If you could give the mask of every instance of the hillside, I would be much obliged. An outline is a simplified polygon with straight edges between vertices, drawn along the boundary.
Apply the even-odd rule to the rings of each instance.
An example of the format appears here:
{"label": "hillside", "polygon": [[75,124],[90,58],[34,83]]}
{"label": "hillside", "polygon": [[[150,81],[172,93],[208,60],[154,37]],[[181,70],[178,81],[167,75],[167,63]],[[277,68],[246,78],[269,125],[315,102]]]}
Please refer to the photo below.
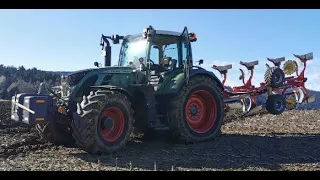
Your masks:
{"label": "hillside", "polygon": [[36,68],[27,69],[23,66],[18,67],[10,66],[5,66],[0,63],[0,99],[9,99],[16,93],[36,93],[41,82],[46,82],[50,86],[54,86],[58,84],[61,76],[71,72],[53,72],[40,70]]}
{"label": "hillside", "polygon": [[70,73],[72,72],[69,71],[48,71],[46,72],[53,73],[65,76],[69,74]]}

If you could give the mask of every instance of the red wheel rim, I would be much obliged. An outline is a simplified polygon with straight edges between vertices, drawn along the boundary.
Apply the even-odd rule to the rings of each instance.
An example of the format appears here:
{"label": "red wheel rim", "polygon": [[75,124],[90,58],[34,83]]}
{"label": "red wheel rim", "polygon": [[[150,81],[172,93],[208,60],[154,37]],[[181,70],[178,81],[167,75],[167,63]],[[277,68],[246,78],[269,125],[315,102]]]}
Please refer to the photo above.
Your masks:
{"label": "red wheel rim", "polygon": [[216,107],[216,103],[212,95],[208,92],[204,90],[199,90],[195,92],[191,95],[191,96],[187,102],[185,110],[185,114],[187,121],[187,123],[192,130],[198,133],[205,133],[209,131],[213,126],[215,122],[217,115]]}
{"label": "red wheel rim", "polygon": [[[122,112],[119,108],[115,107],[110,107],[104,110],[100,119],[100,127],[99,131],[101,136],[105,141],[109,142],[113,142],[117,140],[121,135],[123,131],[125,122],[124,121],[124,116]],[[105,121],[109,121],[111,123],[111,127],[110,128],[106,128],[104,125]]]}

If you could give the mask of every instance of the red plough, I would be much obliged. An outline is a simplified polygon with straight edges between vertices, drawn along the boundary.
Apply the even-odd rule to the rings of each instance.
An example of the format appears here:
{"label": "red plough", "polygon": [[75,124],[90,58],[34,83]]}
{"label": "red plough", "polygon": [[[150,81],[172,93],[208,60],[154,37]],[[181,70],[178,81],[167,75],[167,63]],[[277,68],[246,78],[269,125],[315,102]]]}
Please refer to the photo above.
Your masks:
{"label": "red plough", "polygon": [[[267,64],[268,69],[265,74],[265,81],[273,88],[273,92],[269,92],[269,94],[277,92],[276,93],[280,94],[285,97],[286,101],[286,105],[287,109],[294,109],[297,105],[301,105],[313,102],[315,101],[315,95],[311,96],[308,95],[308,92],[305,86],[305,82],[308,80],[305,76],[305,73],[307,62],[308,61],[313,59],[313,52],[302,55],[298,55],[292,54],[300,60],[303,65],[301,72],[299,73],[298,67],[298,63],[294,60],[289,60],[285,62],[283,66],[283,70],[277,70],[283,60],[284,62],[285,60],[284,56],[280,63],[274,63],[276,67],[271,67]],[[294,74],[295,72],[296,76],[285,77],[285,75],[290,75]],[[276,79],[271,79],[270,76],[279,77]],[[268,58],[269,61],[273,61],[271,60]]]}
{"label": "red plough", "polygon": [[[240,68],[241,75],[239,79],[243,81],[243,85],[232,87],[232,90],[224,89],[223,94],[224,100],[226,104],[226,110],[236,108],[240,108],[239,105],[241,106],[244,116],[250,112],[255,112],[261,109],[263,105],[257,106],[256,97],[257,96],[267,93],[266,110],[272,114],[281,114],[286,109],[291,109],[295,108],[297,104],[306,104],[315,101],[315,96],[308,96],[308,92],[304,85],[307,80],[305,77],[306,61],[313,59],[313,53],[309,53],[304,55],[293,55],[303,63],[303,69],[299,74],[298,69],[297,61],[290,60],[286,61],[285,57],[272,59],[271,57],[266,59],[274,64],[272,68],[266,63],[267,69],[264,76],[265,82],[261,82],[259,87],[252,86],[252,80],[254,73],[254,67],[260,63],[258,61],[246,62],[239,61],[241,65],[245,66],[250,73],[250,75],[247,81],[245,81],[244,71]],[[229,65],[221,66],[213,65],[212,68],[220,72],[223,78],[222,84],[225,85],[228,70],[232,69],[232,64],[227,64]],[[285,77],[285,75],[292,75],[295,71],[296,76]],[[281,63],[285,61],[283,69],[280,68]],[[234,102],[239,102],[240,100],[241,104]]]}
{"label": "red plough", "polygon": [[[262,82],[260,87],[256,87],[252,84],[252,80],[254,72],[254,67],[260,62],[256,61],[248,62],[244,62],[240,61],[240,64],[244,66],[250,71],[250,75],[247,81],[245,81],[245,78],[244,73],[242,69],[240,69],[241,73],[241,75],[239,79],[242,80],[243,84],[244,85],[232,87],[232,90],[225,89],[223,92],[223,96],[225,99],[226,105],[227,103],[226,109],[229,109],[231,105],[234,109],[239,107],[237,103],[234,103],[240,101],[241,101],[241,105],[244,116],[250,112],[254,112],[259,110],[262,109],[262,106],[257,106],[255,96],[263,94],[267,92],[264,83],[263,84]],[[228,70],[232,69],[232,64],[228,64],[230,65],[221,66],[213,65],[212,68],[220,72],[220,73],[223,77],[223,81],[222,82],[224,86],[225,84]]]}

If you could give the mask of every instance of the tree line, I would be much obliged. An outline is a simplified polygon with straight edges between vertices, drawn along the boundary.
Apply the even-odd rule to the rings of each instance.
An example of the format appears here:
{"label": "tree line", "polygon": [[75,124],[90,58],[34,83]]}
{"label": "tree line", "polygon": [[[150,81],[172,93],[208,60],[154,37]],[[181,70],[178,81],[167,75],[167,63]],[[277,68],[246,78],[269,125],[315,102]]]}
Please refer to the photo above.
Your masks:
{"label": "tree line", "polygon": [[17,93],[37,93],[39,86],[41,82],[45,82],[47,85],[52,86],[58,85],[61,77],[60,73],[47,71],[39,70],[36,68],[29,68],[27,69],[23,66],[16,67],[12,66],[5,66],[2,64],[0,64],[0,99],[9,99]]}

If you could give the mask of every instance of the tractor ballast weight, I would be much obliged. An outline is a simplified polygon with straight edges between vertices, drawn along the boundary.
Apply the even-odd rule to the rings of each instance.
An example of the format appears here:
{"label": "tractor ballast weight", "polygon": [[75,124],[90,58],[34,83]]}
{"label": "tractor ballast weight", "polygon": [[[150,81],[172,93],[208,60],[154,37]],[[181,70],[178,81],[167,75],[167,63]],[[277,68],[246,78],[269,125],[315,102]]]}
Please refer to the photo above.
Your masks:
{"label": "tractor ballast weight", "polygon": [[[57,144],[74,144],[90,153],[96,154],[116,151],[122,148],[130,138],[133,129],[146,134],[152,130],[167,130],[176,141],[186,143],[207,141],[211,140],[219,134],[223,119],[223,113],[224,101],[221,95],[224,86],[213,73],[200,67],[204,60],[199,60],[199,66],[193,66],[191,42],[197,42],[196,34],[188,32],[186,26],[182,33],[169,31],[155,30],[151,25],[140,33],[135,35],[119,36],[106,36],[102,34],[101,43],[104,59],[104,68],[97,61],[94,68],[73,72],[61,78],[61,85],[53,90],[43,85],[38,94],[29,94],[25,96],[18,94],[12,99],[12,120],[21,121],[14,116],[22,111],[28,119],[23,122],[37,127],[42,137],[50,142]],[[111,66],[111,47],[109,40],[116,44],[122,43],[117,66]],[[37,100],[44,100],[45,110],[37,108],[36,104]],[[33,104],[23,103],[31,100]],[[30,116],[30,112],[34,112],[35,116]]]}

